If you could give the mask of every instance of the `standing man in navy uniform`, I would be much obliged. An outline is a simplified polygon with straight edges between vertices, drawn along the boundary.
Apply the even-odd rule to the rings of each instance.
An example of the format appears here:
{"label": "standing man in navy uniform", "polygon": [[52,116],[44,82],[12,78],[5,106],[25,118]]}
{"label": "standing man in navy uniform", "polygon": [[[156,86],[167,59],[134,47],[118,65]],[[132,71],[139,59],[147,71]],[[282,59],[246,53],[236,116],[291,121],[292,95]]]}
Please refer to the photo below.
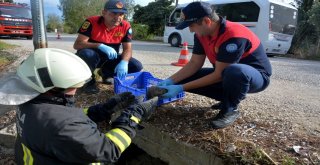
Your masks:
{"label": "standing man in navy uniform", "polygon": [[[122,79],[128,73],[138,72],[142,70],[142,64],[137,60],[132,57],[132,30],[129,22],[124,20],[124,15],[127,11],[124,0],[108,0],[105,4],[104,9],[102,12],[102,16],[94,16],[87,18],[78,31],[78,36],[74,44],[74,47],[77,51],[77,55],[85,61],[93,72],[97,68],[101,68],[100,72],[99,72],[103,79],[103,82],[108,84],[113,83],[113,76],[115,75]],[[94,74],[93,74],[93,78],[85,87],[85,92],[90,93],[97,93],[99,90],[96,85]],[[121,43],[124,51],[119,56],[119,50]]]}
{"label": "standing man in navy uniform", "polygon": [[[182,21],[175,29],[183,29],[189,26],[190,32],[195,32],[193,53],[190,62],[180,70],[169,78],[159,83],[159,86],[168,90],[168,92],[161,96],[169,98],[175,96],[180,92],[184,90],[193,93],[209,97],[220,101],[219,104],[211,106],[214,109],[220,109],[219,114],[211,120],[210,125],[213,129],[223,128],[233,123],[240,115],[238,108],[239,103],[244,99],[247,93],[255,93],[265,90],[269,84],[272,71],[271,65],[258,37],[246,27],[240,24],[228,21],[218,16],[208,3],[202,2],[193,2],[186,6],[182,11]],[[206,56],[212,64],[214,68],[201,68],[205,62]]]}

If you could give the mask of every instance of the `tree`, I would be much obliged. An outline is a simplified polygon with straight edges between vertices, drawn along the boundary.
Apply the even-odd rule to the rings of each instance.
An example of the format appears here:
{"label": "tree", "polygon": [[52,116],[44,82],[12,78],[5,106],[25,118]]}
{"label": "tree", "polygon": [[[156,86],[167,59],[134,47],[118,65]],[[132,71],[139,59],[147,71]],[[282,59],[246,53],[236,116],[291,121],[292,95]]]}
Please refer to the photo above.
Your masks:
{"label": "tree", "polygon": [[127,17],[130,19],[133,17],[134,10],[135,2],[134,0],[126,0],[126,7],[128,11]]}
{"label": "tree", "polygon": [[134,11],[133,22],[138,23],[145,24],[149,26],[149,33],[159,35],[163,33],[165,21],[166,18],[173,9],[174,7],[170,5],[173,3],[173,0],[157,0],[154,2],[149,3],[147,6],[142,7],[139,5],[135,6]]}
{"label": "tree", "polygon": [[312,7],[314,0],[298,0],[296,1],[298,8],[298,18],[297,23],[298,21],[297,27],[290,51],[291,52],[293,52],[301,46],[301,42],[305,40],[315,40],[314,36],[315,36],[315,29],[312,24],[308,21],[309,19],[308,12]]}
{"label": "tree", "polygon": [[[97,15],[101,15],[101,11],[103,10],[106,0],[59,0],[60,4],[59,9],[62,11],[65,25],[64,23],[65,28],[69,29],[68,31],[71,33],[75,33],[86,18],[90,16]],[[126,3],[129,13],[133,11],[134,1],[135,0],[126,0]]]}
{"label": "tree", "polygon": [[134,10],[133,21],[135,23],[142,23],[142,19],[139,18],[143,18],[142,17],[145,12],[145,8],[139,5],[135,5],[137,6],[134,6]]}
{"label": "tree", "polygon": [[315,27],[315,31],[317,35],[316,36],[318,41],[317,42],[316,54],[320,55],[319,51],[320,47],[320,36],[319,38],[320,34],[320,3],[319,1],[315,1],[314,4],[308,12],[309,19],[309,23],[313,25]]}
{"label": "tree", "polygon": [[87,17],[95,15],[100,15],[102,8],[103,10],[104,1],[106,0],[85,0],[87,1],[81,0],[82,1],[76,0],[60,0],[60,4],[59,9],[62,11],[64,20],[64,26],[67,26],[70,31],[70,33],[76,33],[78,29],[82,23]]}
{"label": "tree", "polygon": [[51,32],[55,30],[55,29],[59,30],[57,29],[61,30],[63,26],[60,18],[58,15],[51,13],[47,15],[47,24],[46,28],[48,32]]}

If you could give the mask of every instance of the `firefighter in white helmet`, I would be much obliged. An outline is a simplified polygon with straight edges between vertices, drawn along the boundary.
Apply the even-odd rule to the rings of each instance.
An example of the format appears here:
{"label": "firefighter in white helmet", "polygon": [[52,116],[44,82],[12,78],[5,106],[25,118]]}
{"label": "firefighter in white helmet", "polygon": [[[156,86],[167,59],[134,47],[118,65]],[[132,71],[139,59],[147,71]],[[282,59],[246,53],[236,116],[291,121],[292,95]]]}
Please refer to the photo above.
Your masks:
{"label": "firefighter in white helmet", "polygon": [[[84,85],[91,77],[91,71],[84,61],[72,53],[63,50],[50,48],[38,49],[32,54],[18,67],[17,72],[14,76],[10,76],[0,81],[0,104],[15,105],[19,105],[17,112],[17,136],[15,148],[16,164],[44,164],[48,165],[67,164],[76,164],[107,163],[114,162],[119,158],[121,154],[130,144],[132,139],[135,135],[135,129],[141,120],[147,119],[151,115],[157,104],[157,97],[144,102],[135,98],[132,94],[128,92],[113,96],[106,102],[83,109],[74,107],[74,97],[76,90]],[[105,134],[99,131],[95,122],[109,121],[112,114],[118,111],[122,111],[120,116],[111,124],[111,130]]]}

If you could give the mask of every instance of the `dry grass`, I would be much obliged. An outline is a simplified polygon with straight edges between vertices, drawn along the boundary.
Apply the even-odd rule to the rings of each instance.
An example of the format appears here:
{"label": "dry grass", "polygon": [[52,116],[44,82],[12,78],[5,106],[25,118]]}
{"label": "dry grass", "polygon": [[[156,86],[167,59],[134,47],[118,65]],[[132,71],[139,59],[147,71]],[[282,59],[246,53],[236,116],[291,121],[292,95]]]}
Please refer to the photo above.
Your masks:
{"label": "dry grass", "polygon": [[304,59],[309,60],[316,60],[320,61],[320,41],[317,43],[319,44],[313,43],[310,41],[302,41],[298,48],[294,48],[293,53],[294,54],[288,55],[292,58]]}
{"label": "dry grass", "polygon": [[2,70],[7,66],[11,64],[11,63],[17,58],[8,51],[13,48],[17,46],[7,44],[3,42],[0,41],[0,70]]}

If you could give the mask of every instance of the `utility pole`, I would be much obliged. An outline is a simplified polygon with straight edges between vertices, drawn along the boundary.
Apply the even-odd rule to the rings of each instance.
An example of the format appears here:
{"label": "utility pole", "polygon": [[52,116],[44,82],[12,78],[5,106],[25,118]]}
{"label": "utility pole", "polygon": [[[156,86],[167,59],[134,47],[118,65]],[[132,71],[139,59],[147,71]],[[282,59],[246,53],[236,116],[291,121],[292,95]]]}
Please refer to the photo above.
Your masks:
{"label": "utility pole", "polygon": [[46,48],[48,47],[47,42],[47,38],[45,26],[44,21],[44,13],[43,0],[30,0],[32,16],[33,30],[33,39],[34,49],[42,48]]}
{"label": "utility pole", "polygon": [[180,0],[176,0],[176,2],[175,6],[177,7],[178,5],[178,1]]}

